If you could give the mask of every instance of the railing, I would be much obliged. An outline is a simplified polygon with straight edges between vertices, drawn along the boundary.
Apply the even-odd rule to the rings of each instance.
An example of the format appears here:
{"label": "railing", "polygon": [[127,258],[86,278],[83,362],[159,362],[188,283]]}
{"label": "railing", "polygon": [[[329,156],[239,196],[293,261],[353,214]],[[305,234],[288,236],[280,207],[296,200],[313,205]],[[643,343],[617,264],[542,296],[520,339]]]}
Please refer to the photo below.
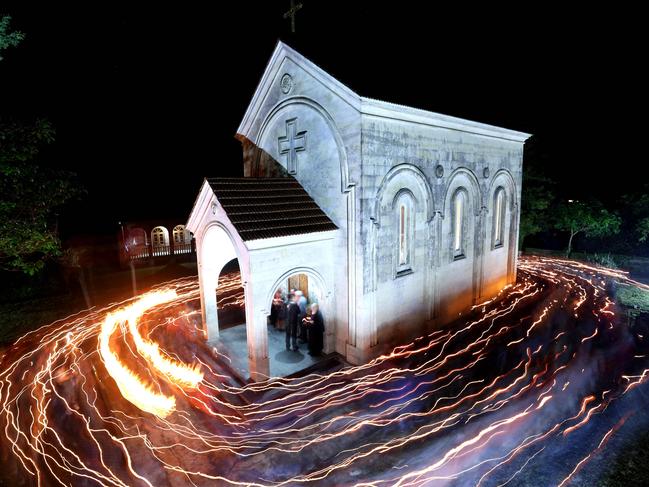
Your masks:
{"label": "railing", "polygon": [[131,260],[142,259],[148,258],[150,255],[150,251],[149,246],[139,246],[131,249],[130,248],[129,255]]}
{"label": "railing", "polygon": [[158,245],[154,246],[150,244],[129,248],[126,252],[130,260],[134,260],[145,259],[153,257],[161,257],[173,255],[190,254],[195,252],[195,247],[193,241],[189,243],[176,243],[173,245]]}
{"label": "railing", "polygon": [[189,243],[174,243],[173,248],[173,253],[176,254],[188,254],[193,252],[192,244],[191,242]]}
{"label": "railing", "polygon": [[158,246],[153,246],[152,249],[151,254],[153,257],[166,256],[171,254],[171,249],[169,245],[156,245]]}

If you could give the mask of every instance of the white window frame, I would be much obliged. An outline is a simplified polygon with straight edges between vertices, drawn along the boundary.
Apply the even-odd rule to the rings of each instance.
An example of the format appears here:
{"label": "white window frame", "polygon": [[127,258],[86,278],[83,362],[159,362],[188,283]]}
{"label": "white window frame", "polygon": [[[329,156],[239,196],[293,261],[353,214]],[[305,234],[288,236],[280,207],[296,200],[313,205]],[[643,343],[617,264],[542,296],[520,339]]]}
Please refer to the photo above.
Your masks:
{"label": "white window frame", "polygon": [[415,210],[414,199],[409,191],[401,191],[395,198],[394,208],[396,219],[396,228],[395,277],[409,274],[413,272],[412,266],[415,234],[414,223],[414,214]]}
{"label": "white window frame", "polygon": [[458,188],[454,193],[451,202],[451,240],[452,260],[458,260],[466,258],[466,244],[468,224],[467,225],[468,192],[463,188]]}
{"label": "white window frame", "polygon": [[504,187],[499,187],[495,190],[493,202],[492,245],[492,250],[503,247],[504,243],[504,234],[506,211],[506,193]]}

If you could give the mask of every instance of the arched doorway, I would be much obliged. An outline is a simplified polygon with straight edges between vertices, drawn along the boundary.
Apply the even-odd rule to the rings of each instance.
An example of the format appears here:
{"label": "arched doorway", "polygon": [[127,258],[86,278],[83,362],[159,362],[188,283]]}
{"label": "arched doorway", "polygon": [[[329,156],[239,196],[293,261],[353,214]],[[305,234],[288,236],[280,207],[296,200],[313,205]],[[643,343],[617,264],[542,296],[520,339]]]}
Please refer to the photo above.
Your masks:
{"label": "arched doorway", "polygon": [[219,336],[219,326],[217,300],[219,278],[225,266],[233,260],[238,260],[237,252],[230,236],[221,225],[213,225],[206,230],[202,237],[201,251],[199,257],[199,271],[201,283],[201,302],[203,318],[203,325],[208,341],[216,341]]}
{"label": "arched doorway", "polygon": [[216,290],[217,308],[219,328],[220,333],[226,329],[242,325],[245,327],[245,301],[244,290],[242,282],[239,261],[235,258],[226,263],[220,271]]}
{"label": "arched doorway", "polygon": [[[333,350],[333,338],[335,329],[333,300],[329,290],[322,276],[315,269],[303,268],[297,268],[285,273],[276,280],[266,300],[266,309],[270,310],[268,316],[268,356],[271,376],[287,376],[307,368],[326,358],[327,354]],[[300,320],[305,315],[309,315],[313,304],[317,304],[324,322],[325,330],[322,336],[323,349],[321,354],[309,354],[309,328],[306,324],[298,328],[297,350],[293,350],[292,338],[288,341],[289,345],[287,348],[288,305],[292,296],[301,294],[296,303],[300,308]]]}
{"label": "arched doorway", "polygon": [[230,359],[230,364],[237,373],[246,378],[250,375],[247,318],[248,314],[244,283],[247,279],[245,263],[241,261],[240,255],[232,237],[224,227],[219,224],[214,224],[207,228],[202,237],[200,247],[199,273],[201,282],[201,302],[204,330],[209,343]]}

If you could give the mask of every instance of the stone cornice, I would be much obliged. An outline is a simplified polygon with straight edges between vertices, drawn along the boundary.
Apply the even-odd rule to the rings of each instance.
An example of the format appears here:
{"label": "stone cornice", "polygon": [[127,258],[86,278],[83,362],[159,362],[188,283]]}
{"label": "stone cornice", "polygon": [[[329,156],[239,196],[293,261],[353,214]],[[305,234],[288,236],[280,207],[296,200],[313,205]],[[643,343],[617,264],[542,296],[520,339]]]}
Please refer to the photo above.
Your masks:
{"label": "stone cornice", "polygon": [[398,120],[443,128],[519,142],[523,142],[532,135],[500,127],[441,114],[424,110],[368,98],[361,98],[361,114]]}
{"label": "stone cornice", "polygon": [[334,238],[339,230],[328,230],[330,231],[316,232],[263,239],[251,240],[244,242],[250,251],[276,247],[284,247],[292,245],[325,240],[330,240]]}

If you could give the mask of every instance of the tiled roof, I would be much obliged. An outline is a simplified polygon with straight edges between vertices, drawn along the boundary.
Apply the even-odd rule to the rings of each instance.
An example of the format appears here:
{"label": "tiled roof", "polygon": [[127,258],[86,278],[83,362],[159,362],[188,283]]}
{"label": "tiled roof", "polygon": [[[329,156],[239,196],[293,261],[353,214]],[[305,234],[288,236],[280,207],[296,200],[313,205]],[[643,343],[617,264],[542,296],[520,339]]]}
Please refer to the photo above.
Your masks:
{"label": "tiled roof", "polygon": [[294,177],[269,178],[238,177],[240,178],[210,178],[206,179],[239,234],[244,241],[335,230],[338,228],[309,195]]}

